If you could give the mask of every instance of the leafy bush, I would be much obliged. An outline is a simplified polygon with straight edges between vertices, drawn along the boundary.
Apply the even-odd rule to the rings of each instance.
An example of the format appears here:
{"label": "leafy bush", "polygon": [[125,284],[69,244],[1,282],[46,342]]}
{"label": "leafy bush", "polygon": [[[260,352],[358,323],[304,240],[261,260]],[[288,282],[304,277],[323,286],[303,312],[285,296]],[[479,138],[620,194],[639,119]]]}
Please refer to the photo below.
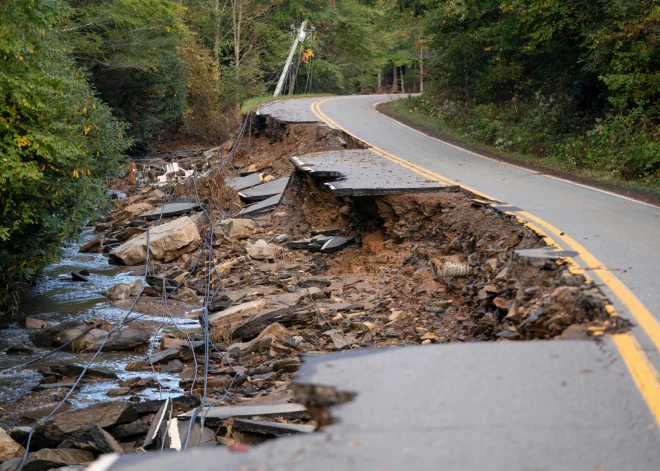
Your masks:
{"label": "leafy bush", "polygon": [[57,258],[62,241],[72,237],[91,218],[98,215],[105,200],[103,177],[117,168],[130,142],[124,137],[126,126],[112,117],[109,109],[97,98],[85,79],[85,74],[76,66],[72,57],[56,33],[71,12],[60,0],[6,0],[0,8],[0,128],[0,276],[0,305],[11,305],[17,285],[34,281],[44,267]]}

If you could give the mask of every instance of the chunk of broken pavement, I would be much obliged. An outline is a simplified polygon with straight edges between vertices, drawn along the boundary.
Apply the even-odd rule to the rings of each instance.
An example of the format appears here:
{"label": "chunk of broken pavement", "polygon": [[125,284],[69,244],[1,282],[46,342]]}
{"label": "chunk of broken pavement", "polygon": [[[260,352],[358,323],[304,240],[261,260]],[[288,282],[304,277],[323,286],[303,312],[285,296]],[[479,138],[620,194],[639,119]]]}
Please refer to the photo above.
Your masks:
{"label": "chunk of broken pavement", "polygon": [[39,430],[49,439],[57,441],[62,441],[69,436],[78,433],[90,430],[93,426],[97,425],[103,428],[114,426],[119,424],[131,422],[137,419],[137,415],[131,403],[121,402],[109,402],[105,403],[95,404],[85,408],[79,409],[74,409],[57,414],[43,424],[39,426]]}
{"label": "chunk of broken pavement", "polygon": [[[188,252],[195,250],[202,242],[197,226],[191,218],[186,216],[149,229],[149,237],[150,259],[155,260],[169,262]],[[109,255],[112,262],[127,265],[137,265],[146,262],[147,244],[147,236],[146,232],[130,240],[113,250]]]}

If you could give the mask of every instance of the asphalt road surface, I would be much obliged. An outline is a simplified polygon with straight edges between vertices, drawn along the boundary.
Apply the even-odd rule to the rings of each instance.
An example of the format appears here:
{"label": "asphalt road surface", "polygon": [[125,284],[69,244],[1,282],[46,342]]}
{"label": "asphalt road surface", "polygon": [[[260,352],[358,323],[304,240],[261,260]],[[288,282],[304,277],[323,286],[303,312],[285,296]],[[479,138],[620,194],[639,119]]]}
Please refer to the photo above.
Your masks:
{"label": "asphalt road surface", "polygon": [[660,208],[486,158],[421,134],[375,111],[373,105],[391,98],[386,95],[285,100],[263,106],[260,111],[290,122],[322,121],[369,143],[384,157],[445,183],[452,182],[501,203],[501,208],[537,225],[560,247],[580,253],[574,260],[603,288],[619,313],[637,324],[632,333],[582,341],[485,342],[349,352],[306,358],[296,379],[297,384],[323,385],[357,393],[352,401],[331,409],[338,422],[318,433],[281,438],[250,448],[248,453],[232,453],[226,449],[193,450],[177,454],[119,458],[110,469],[116,471],[155,469],[209,471],[213,469],[344,470],[517,470],[654,471],[660,469],[660,386],[656,369],[660,366],[660,283],[657,273],[660,262]]}

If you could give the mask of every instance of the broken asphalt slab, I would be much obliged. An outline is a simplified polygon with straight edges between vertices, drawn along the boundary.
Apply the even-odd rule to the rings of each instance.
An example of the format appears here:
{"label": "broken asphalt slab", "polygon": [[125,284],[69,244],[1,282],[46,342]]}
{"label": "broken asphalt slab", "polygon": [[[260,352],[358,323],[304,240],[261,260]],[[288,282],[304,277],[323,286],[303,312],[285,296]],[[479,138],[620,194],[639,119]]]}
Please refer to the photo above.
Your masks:
{"label": "broken asphalt slab", "polygon": [[187,202],[183,202],[175,202],[166,204],[161,207],[140,214],[139,217],[143,217],[152,220],[152,219],[167,218],[187,214],[202,207],[198,203]]}
{"label": "broken asphalt slab", "polygon": [[336,195],[344,195],[357,196],[431,192],[458,188],[458,186],[449,187],[428,179],[389,160],[384,158],[370,150],[345,150],[341,151],[330,151],[307,154],[289,159],[299,171],[308,172],[312,177],[325,180],[325,185]]}
{"label": "broken asphalt slab", "polygon": [[262,184],[262,175],[257,172],[241,177],[227,177],[224,182],[233,189],[237,191],[244,190]]}
{"label": "broken asphalt slab", "polygon": [[281,193],[276,195],[259,202],[246,207],[236,216],[254,216],[262,214],[270,211],[276,208],[279,204],[283,195]]}
{"label": "broken asphalt slab", "polygon": [[322,470],[404,469],[409,470],[447,469],[458,470],[520,470],[541,469],[551,471],[609,469],[655,470],[660,459],[660,439],[655,422],[611,340],[606,338],[601,344],[584,341],[464,343],[384,350],[366,350],[305,358],[296,382],[300,385],[313,385],[357,393],[352,401],[332,408],[330,414],[339,421],[327,427],[325,432],[280,438],[251,448],[245,453],[232,453],[229,449],[191,450],[177,455],[121,456],[109,470],[116,471],[154,469],[210,471],[222,463],[223,469]]}
{"label": "broken asphalt slab", "polygon": [[238,192],[239,196],[246,202],[254,202],[261,201],[273,196],[280,195],[284,192],[289,181],[289,178],[281,178],[259,185],[253,188],[248,189]]}

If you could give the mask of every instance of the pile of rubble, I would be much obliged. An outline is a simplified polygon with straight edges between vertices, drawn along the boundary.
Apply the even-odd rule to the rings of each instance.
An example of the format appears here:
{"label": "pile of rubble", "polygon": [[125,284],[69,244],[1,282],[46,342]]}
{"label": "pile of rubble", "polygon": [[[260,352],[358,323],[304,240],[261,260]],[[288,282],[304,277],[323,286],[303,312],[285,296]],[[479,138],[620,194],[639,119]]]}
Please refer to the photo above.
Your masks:
{"label": "pile of rubble", "polygon": [[[95,227],[100,236],[80,250],[107,252],[112,263],[135,267],[135,274],[145,274],[144,282],[113,286],[106,295],[128,309],[137,295],[136,314],[166,306],[173,320],[199,320],[198,329],[155,328],[158,317],[113,332],[105,347],[144,350],[145,358],[129,363],[126,369],[144,374],[108,391],[108,395],[125,399],[59,413],[36,429],[26,470],[53,467],[89,462],[100,453],[215,445],[238,447],[276,436],[310,432],[327,422],[296,402],[292,379],[303,356],[345,350],[434,343],[587,337],[626,328],[620,319],[608,315],[606,297],[562,258],[543,247],[541,237],[511,217],[456,189],[417,185],[413,177],[401,177],[401,188],[394,193],[375,185],[356,193],[328,183],[329,176],[308,171],[316,163],[334,158],[330,153],[313,154],[294,162],[298,168],[292,175],[282,175],[285,167],[280,157],[274,170],[266,156],[256,151],[265,144],[255,137],[250,166],[271,169],[273,188],[264,190],[263,176],[234,176],[224,181],[248,199],[261,191],[255,202],[278,196],[271,208],[255,212],[250,219],[229,216],[227,208],[214,207],[183,183],[170,194],[151,185],[116,203],[116,209]],[[82,350],[93,350],[110,326],[61,325],[48,327],[32,337],[35,343],[60,347],[76,337]],[[133,393],[156,379],[158,372],[178,372],[181,390],[191,394],[161,401],[142,401]],[[26,428],[17,427],[0,440],[14,440],[17,453],[25,438]],[[69,381],[59,371],[43,371],[50,384]],[[204,328],[208,323],[210,342],[205,341]],[[355,153],[363,163],[372,157]],[[247,187],[241,187],[249,178],[255,181]]]}

